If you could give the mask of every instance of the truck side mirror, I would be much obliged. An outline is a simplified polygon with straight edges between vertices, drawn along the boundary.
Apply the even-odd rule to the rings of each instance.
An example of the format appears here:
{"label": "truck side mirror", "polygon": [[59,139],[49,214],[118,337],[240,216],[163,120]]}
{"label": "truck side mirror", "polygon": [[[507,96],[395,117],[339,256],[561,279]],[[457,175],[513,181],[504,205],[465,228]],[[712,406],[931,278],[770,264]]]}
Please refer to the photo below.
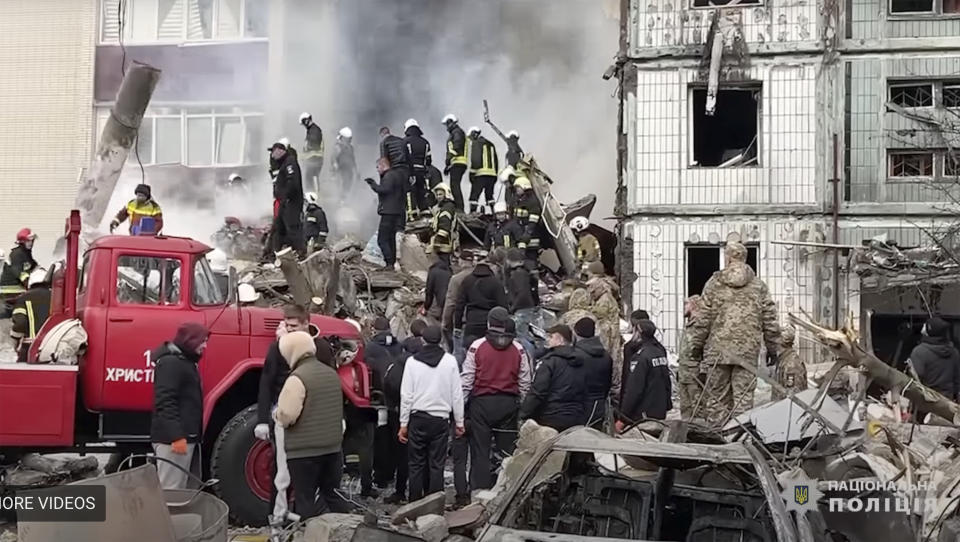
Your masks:
{"label": "truck side mirror", "polygon": [[230,265],[228,273],[228,287],[229,289],[227,301],[228,305],[231,304],[236,303],[238,299],[238,288],[239,282],[238,277],[238,273],[235,267],[231,266]]}

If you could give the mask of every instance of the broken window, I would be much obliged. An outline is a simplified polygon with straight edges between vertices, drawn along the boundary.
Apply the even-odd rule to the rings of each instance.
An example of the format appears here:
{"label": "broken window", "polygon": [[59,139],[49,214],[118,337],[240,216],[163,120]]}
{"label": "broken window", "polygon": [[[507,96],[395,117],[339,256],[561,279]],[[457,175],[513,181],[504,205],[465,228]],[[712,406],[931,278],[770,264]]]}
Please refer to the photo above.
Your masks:
{"label": "broken window", "polygon": [[708,167],[738,167],[758,165],[758,150],[760,115],[760,86],[743,88],[722,88],[718,90],[716,106],[713,115],[706,115],[707,88],[692,88],[692,104],[693,166]]}
{"label": "broken window", "polygon": [[889,176],[893,178],[918,177],[933,177],[933,152],[911,152],[893,151],[889,153]]}
{"label": "broken window", "polygon": [[895,14],[900,13],[925,13],[934,11],[934,0],[890,0],[890,12]]}
{"label": "broken window", "polygon": [[[692,6],[696,8],[707,8],[719,6],[726,6],[732,3],[734,0],[692,0]],[[735,6],[762,5],[762,0],[741,0],[737,2]]]}
{"label": "broken window", "polygon": [[890,85],[890,101],[897,105],[904,107],[931,107],[934,105],[933,94],[933,83],[910,83],[904,84],[898,83]]}
{"label": "broken window", "polygon": [[[945,83],[943,87],[943,98],[942,96],[943,107],[950,108],[960,108],[960,83]],[[959,4],[960,0],[957,0]]]}
{"label": "broken window", "polygon": [[[723,245],[686,245],[686,254],[687,296],[698,295],[702,294],[704,286],[714,273],[723,267]],[[757,273],[758,253],[759,246],[754,244],[747,244],[747,264]]]}

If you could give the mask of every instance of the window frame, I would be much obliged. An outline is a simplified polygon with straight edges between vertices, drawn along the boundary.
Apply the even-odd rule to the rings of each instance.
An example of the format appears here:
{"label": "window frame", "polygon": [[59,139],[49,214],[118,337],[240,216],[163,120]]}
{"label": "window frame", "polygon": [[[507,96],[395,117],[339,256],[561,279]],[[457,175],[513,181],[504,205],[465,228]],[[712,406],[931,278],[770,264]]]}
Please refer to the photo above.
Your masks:
{"label": "window frame", "polygon": [[931,9],[928,11],[911,11],[895,12],[893,9],[893,3],[897,0],[887,0],[887,14],[893,18],[900,17],[910,18],[911,17],[936,15],[938,13],[942,13],[942,4],[940,0],[930,0],[931,4]]}
{"label": "window frame", "polygon": [[763,81],[745,81],[726,84],[720,84],[717,91],[719,101],[719,93],[725,90],[754,92],[757,96],[756,103],[756,162],[751,164],[743,164],[722,168],[718,166],[706,166],[699,164],[695,164],[696,123],[694,105],[694,97],[697,90],[707,90],[707,85],[696,83],[687,85],[687,119],[688,127],[687,140],[688,152],[686,170],[727,170],[756,169],[765,167],[763,160],[763,149],[762,145],[764,132],[763,115],[764,85]]}
{"label": "window frame", "polygon": [[[176,0],[184,3],[183,8],[184,14],[180,27],[180,36],[176,39],[159,39],[159,1],[156,6],[156,21],[155,38],[151,40],[135,40],[131,33],[133,13],[137,0],[123,0],[125,9],[123,19],[119,26],[116,37],[105,37],[106,26],[107,4],[116,4],[118,0],[101,0],[98,4],[98,22],[97,45],[118,45],[122,39],[124,45],[152,45],[249,41],[267,41],[269,36],[256,36],[250,35],[247,22],[248,3],[252,0],[240,0],[239,35],[235,37],[220,37],[219,32],[219,26],[221,6],[221,0],[212,0],[211,29],[211,37],[192,38],[189,31],[195,20],[190,9],[189,0]],[[195,23],[199,25],[199,19]]]}
{"label": "window frame", "polygon": [[[924,80],[889,80],[887,86],[887,100],[892,103],[900,107],[912,109],[929,109],[934,108],[938,105],[937,92],[937,82]],[[930,90],[930,105],[911,105],[895,104],[893,97],[893,91],[898,88],[917,87],[928,86]]]}
{"label": "window frame", "polygon": [[[940,102],[942,108],[949,109],[960,109],[960,81],[950,80],[941,82],[941,89]],[[947,89],[955,89],[957,96],[957,104],[948,106],[944,100],[945,93]]]}
{"label": "window frame", "polygon": [[[115,307],[135,307],[168,310],[181,310],[185,305],[184,289],[190,287],[189,281],[185,282],[183,271],[184,267],[183,260],[179,257],[170,255],[150,254],[131,252],[121,252],[116,254],[113,261],[111,305]],[[159,302],[155,303],[135,302],[123,302],[118,295],[119,289],[121,260],[125,258],[162,260],[174,262],[179,266],[173,270],[180,269],[180,289],[177,301],[169,303]],[[163,298],[164,289],[163,277],[161,272],[160,300]],[[145,278],[150,276],[146,274]]]}
{"label": "window frame", "polygon": [[[937,170],[938,154],[936,150],[930,149],[916,148],[918,149],[887,149],[886,154],[886,177],[888,181],[897,182],[922,181],[931,181],[937,178]],[[899,176],[893,175],[893,157],[899,155],[915,155],[921,155],[930,154],[930,165],[931,175],[927,175]]]}
{"label": "window frame", "polygon": [[940,153],[941,168],[939,177],[946,181],[956,181],[960,180],[960,149],[952,151],[955,159],[954,162],[956,170],[953,174],[947,173],[947,167],[950,151],[947,150]]}
{"label": "window frame", "polygon": [[[683,249],[683,267],[684,299],[688,298],[692,295],[700,295],[703,293],[693,294],[689,291],[689,276],[688,274],[690,262],[689,254],[691,248],[698,249],[702,249],[707,248],[716,250],[718,254],[717,258],[719,263],[718,271],[723,270],[726,265],[724,247],[725,249],[726,241],[718,243],[704,242],[686,242],[682,243]],[[747,242],[740,241],[748,251],[748,263],[751,250],[756,250],[756,270],[751,267],[757,277],[761,278],[760,252],[761,246],[761,242],[757,240],[745,241]]]}

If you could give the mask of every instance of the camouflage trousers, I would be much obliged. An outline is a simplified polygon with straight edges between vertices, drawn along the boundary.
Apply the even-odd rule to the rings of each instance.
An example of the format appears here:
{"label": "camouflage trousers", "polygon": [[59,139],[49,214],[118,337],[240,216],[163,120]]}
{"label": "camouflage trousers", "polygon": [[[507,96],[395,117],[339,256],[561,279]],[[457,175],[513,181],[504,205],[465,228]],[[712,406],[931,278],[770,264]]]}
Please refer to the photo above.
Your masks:
{"label": "camouflage trousers", "polygon": [[677,375],[678,395],[681,415],[684,420],[688,420],[698,416],[702,418],[706,410],[706,399],[701,397],[703,390],[703,381],[699,379],[699,364],[686,364],[681,361]]}
{"label": "camouflage trousers", "polygon": [[710,426],[719,429],[737,415],[753,408],[754,400],[754,391],[756,387],[756,378],[754,374],[746,369],[737,365],[722,365],[718,364],[710,369],[706,376],[704,397],[705,407],[705,417]]}

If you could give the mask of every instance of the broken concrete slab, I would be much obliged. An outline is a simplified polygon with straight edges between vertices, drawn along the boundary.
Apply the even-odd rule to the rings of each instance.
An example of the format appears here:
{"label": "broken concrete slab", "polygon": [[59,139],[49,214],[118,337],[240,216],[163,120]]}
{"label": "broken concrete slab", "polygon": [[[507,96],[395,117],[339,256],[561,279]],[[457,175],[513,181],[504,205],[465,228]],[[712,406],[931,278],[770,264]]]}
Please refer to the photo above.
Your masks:
{"label": "broken concrete slab", "polygon": [[417,529],[426,542],[440,542],[449,535],[448,525],[444,517],[440,515],[431,514],[417,518],[416,523]]}
{"label": "broken concrete slab", "polygon": [[407,234],[402,236],[402,241],[398,247],[398,260],[403,271],[412,275],[416,276],[425,280],[428,271],[432,263],[431,258],[426,252],[426,248],[416,235]]}
{"label": "broken concrete slab", "polygon": [[396,510],[391,517],[391,524],[398,525],[406,521],[413,521],[420,517],[427,515],[439,515],[443,514],[445,506],[445,494],[442,492],[438,492],[403,506]]}
{"label": "broken concrete slab", "polygon": [[482,504],[476,503],[464,507],[444,514],[448,528],[452,532],[464,532],[477,526],[484,519],[485,513],[485,508]]}
{"label": "broken concrete slab", "polygon": [[350,542],[359,526],[363,523],[363,516],[359,515],[330,513],[309,519],[306,524],[303,540],[305,542]]}
{"label": "broken concrete slab", "polygon": [[[757,407],[742,414],[728,424],[725,429],[734,429],[741,425],[752,426],[764,444],[790,442],[814,437],[823,429],[829,434],[834,433],[830,428],[822,428],[816,421],[803,429],[804,424],[811,416],[788,398]],[[818,393],[818,389],[808,389],[795,394],[795,398],[809,405],[835,426],[842,427],[848,418],[848,411],[828,396],[825,396],[819,406],[812,404]],[[862,422],[853,421],[849,429],[859,429],[863,427]]]}
{"label": "broken concrete slab", "polygon": [[67,473],[73,475],[86,473],[94,471],[100,467],[96,457],[90,456],[68,459],[52,458],[32,453],[24,456],[20,461],[21,466],[26,469],[43,472],[48,474]]}

